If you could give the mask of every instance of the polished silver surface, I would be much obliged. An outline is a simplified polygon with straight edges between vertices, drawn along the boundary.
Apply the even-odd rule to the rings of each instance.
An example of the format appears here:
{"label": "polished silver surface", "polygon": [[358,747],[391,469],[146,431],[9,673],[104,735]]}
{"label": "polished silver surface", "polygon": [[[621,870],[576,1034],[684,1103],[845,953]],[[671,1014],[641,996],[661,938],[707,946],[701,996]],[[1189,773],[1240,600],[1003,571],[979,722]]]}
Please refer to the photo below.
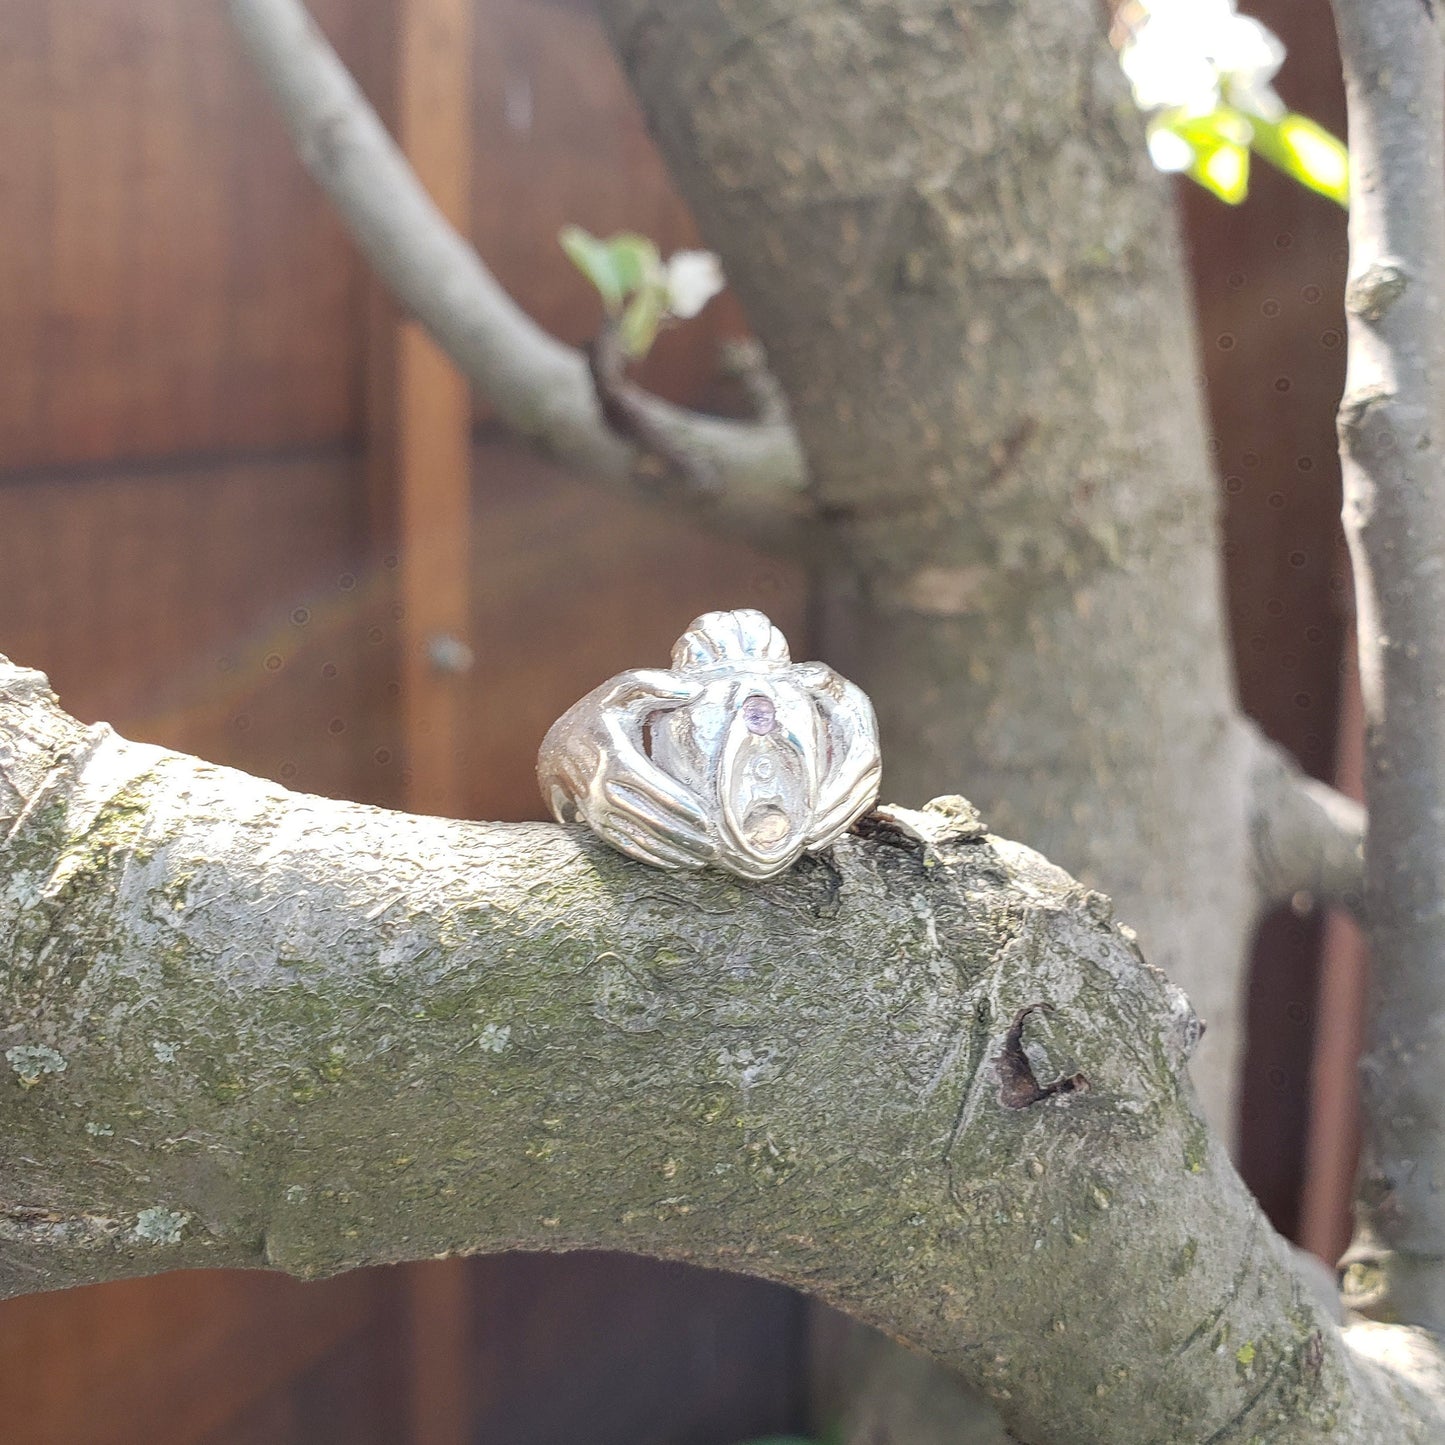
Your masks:
{"label": "polished silver surface", "polygon": [[783,634],[758,610],[707,613],[695,620],[673,648],[672,668],[626,671],[585,695],[550,728],[539,751],[538,776],[543,797],[559,823],[583,822],[614,847],[643,862],[670,869],[718,866],[750,880],[767,879],[787,869],[802,853],[825,849],[871,806],[877,797],[881,765],[874,708],[862,690],[821,663],[793,664]]}

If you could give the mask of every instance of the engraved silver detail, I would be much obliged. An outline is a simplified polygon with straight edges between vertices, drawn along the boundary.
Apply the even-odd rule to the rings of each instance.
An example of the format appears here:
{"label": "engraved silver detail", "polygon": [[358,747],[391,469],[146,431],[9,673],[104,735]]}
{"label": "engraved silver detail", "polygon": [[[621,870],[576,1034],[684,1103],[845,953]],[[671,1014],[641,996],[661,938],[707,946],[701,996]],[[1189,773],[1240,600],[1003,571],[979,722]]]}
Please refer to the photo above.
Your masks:
{"label": "engraved silver detail", "polygon": [[793,664],[784,637],[760,611],[749,610],[707,613],[695,620],[673,648],[671,669],[643,669],[621,673],[582,698],[549,729],[538,755],[538,776],[543,798],[559,823],[583,822],[613,847],[640,861],[670,869],[718,866],[750,880],[768,879],[787,869],[804,852],[820,852],[848,829],[876,801],[881,768],[875,714],[864,692],[821,663]]}

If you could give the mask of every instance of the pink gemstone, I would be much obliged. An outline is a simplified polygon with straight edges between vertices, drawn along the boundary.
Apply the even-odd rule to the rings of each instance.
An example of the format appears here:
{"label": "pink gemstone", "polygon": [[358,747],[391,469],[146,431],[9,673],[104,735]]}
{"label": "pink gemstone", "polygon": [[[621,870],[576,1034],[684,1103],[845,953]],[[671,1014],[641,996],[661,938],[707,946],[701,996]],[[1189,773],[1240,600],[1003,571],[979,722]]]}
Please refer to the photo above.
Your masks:
{"label": "pink gemstone", "polygon": [[756,735],[765,735],[771,732],[775,725],[775,708],[773,702],[766,696],[754,694],[748,697],[742,705],[742,715],[746,726],[750,732]]}

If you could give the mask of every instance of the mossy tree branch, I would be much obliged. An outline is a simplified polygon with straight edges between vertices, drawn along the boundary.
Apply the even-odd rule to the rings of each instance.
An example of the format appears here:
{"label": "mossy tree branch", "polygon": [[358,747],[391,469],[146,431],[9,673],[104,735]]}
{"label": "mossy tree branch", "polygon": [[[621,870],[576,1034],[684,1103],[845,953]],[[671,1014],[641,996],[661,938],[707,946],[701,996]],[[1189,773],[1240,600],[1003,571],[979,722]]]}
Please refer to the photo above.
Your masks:
{"label": "mossy tree branch", "polygon": [[[1426,1441],[1442,1428],[1425,1394],[1438,1368],[1426,1337],[1380,1325],[1341,1334],[1314,1304],[1200,1117],[1182,1069],[1198,1028],[1180,993],[1145,963],[1102,899],[1021,846],[982,833],[959,803],[889,815],[781,881],[752,887],[712,874],[676,878],[630,863],[571,829],[456,823],[311,798],[76,723],[59,709],[39,676],[0,662],[0,977],[8,1080],[0,1089],[0,1287],[11,1293],[195,1265],[264,1265],[310,1276],[372,1262],[508,1248],[613,1247],[754,1273],[801,1287],[906,1340],[989,1394],[1020,1438],[1053,1442],[1175,1440]],[[1019,1078],[1088,1080],[1031,1102]]]}

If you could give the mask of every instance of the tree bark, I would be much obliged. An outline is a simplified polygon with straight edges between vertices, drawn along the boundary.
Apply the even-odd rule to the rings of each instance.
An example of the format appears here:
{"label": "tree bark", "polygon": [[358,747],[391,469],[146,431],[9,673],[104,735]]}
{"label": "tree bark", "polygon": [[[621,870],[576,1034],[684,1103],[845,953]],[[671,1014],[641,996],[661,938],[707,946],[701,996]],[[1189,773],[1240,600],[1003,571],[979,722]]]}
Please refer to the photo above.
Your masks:
{"label": "tree bark", "polygon": [[1250,741],[1237,725],[1217,570],[1216,503],[1195,378],[1195,345],[1171,208],[1092,0],[939,6],[934,0],[748,5],[601,0],[601,10],[673,174],[726,268],[788,397],[825,534],[819,651],[868,690],[881,716],[887,792],[910,802],[950,788],[969,793],[995,827],[1025,832],[1091,885],[1111,891],[1159,964],[1188,991],[1209,1026],[1199,1083],[1214,1122],[1230,1126],[1241,1043],[1240,981],[1257,905],[1250,848]]}
{"label": "tree bark", "polygon": [[888,793],[910,802],[947,788],[969,793],[995,828],[1026,834],[1091,885],[1109,890],[1155,960],[1186,990],[1210,1026],[1194,1075],[1213,1124],[1232,1134],[1243,1045],[1243,969],[1263,893],[1254,855],[1256,737],[1237,720],[1217,565],[1216,502],[1195,377],[1195,343],[1172,211],[1092,0],[939,6],[926,0],[733,6],[600,0],[616,47],[680,189],[715,247],[782,384],[806,457],[821,528],[817,650],[868,690],[879,712]]}
{"label": "tree bark", "polygon": [[1350,224],[1349,365],[1339,419],[1345,490],[1345,519],[1356,579],[1361,683],[1366,723],[1365,795],[1373,820],[1366,862],[1366,901],[1374,964],[1370,1034],[1361,1076],[1365,1135],[1355,1241],[1348,1254],[1347,1298],[1370,1313],[1445,1328],[1445,824],[1445,484],[1441,442],[1445,432],[1445,75],[1437,8],[1426,0],[1337,0],[1335,7],[1345,67],[1353,176]]}
{"label": "tree bark", "polygon": [[825,860],[758,887],[715,874],[669,876],[622,859],[575,829],[454,823],[308,797],[79,724],[61,713],[40,676],[0,662],[0,937],[5,939],[0,1287],[11,1293],[189,1266],[262,1265],[310,1276],[366,1263],[491,1249],[613,1247],[754,1273],[808,1290],[919,1349],[991,1397],[1018,1438],[1056,1443],[1159,1440],[1420,1441],[1439,1439],[1439,1361],[1423,1333],[1376,1325],[1341,1333],[1309,1296],[1200,1116],[1183,1067],[1198,1025],[1181,993],[1145,963],[1102,899],[1027,849],[981,832],[960,800],[879,816]]}

